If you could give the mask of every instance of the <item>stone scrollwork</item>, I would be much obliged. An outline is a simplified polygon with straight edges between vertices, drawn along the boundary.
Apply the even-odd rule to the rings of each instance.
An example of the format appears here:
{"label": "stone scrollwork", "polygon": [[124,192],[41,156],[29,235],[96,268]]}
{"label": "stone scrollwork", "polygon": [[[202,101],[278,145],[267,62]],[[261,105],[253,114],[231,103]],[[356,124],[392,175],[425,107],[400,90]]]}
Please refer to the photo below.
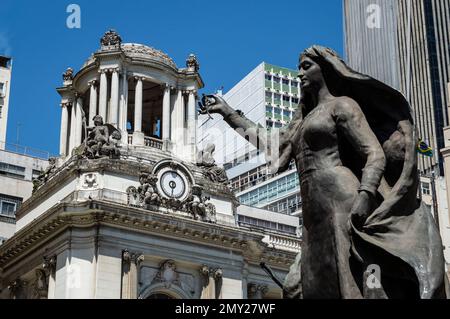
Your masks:
{"label": "stone scrollwork", "polygon": [[178,272],[177,273],[177,268],[175,262],[172,260],[167,260],[163,262],[162,262],[157,273],[152,282],[152,284],[159,283],[163,283],[166,288],[168,289],[173,285],[181,286],[180,276]]}
{"label": "stone scrollwork", "polygon": [[263,299],[266,294],[267,294],[269,290],[267,285],[256,284],[254,283],[250,283],[248,286],[248,295],[249,299]]}
{"label": "stone scrollwork", "polygon": [[204,173],[207,178],[214,183],[227,184],[229,180],[224,169],[217,166],[214,158],[215,144],[209,143],[204,150],[198,152],[197,157],[197,166],[203,168]]}
{"label": "stone scrollwork", "polygon": [[129,265],[132,263],[138,265],[142,262],[143,262],[145,258],[143,254],[141,253],[130,252],[128,249],[124,249],[122,253],[122,262]]}
{"label": "stone scrollwork", "polygon": [[204,277],[209,277],[210,269],[207,265],[202,265],[199,270],[200,274]]}
{"label": "stone scrollwork", "polygon": [[93,173],[89,173],[84,176],[84,179],[82,187],[86,189],[90,189],[98,187],[97,174]]}
{"label": "stone scrollwork", "polygon": [[213,276],[216,281],[221,280],[223,277],[223,270],[222,268],[218,268],[214,270]]}

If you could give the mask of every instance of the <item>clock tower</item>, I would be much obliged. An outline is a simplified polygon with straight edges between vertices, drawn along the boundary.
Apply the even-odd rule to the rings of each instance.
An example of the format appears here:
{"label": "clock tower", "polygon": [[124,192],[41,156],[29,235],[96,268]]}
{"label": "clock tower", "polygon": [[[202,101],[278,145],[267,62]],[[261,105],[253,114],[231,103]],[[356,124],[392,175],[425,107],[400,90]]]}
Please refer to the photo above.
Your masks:
{"label": "clock tower", "polygon": [[109,31],[101,38],[99,50],[91,55],[80,70],[67,69],[63,76],[63,84],[57,90],[61,97],[61,116],[60,155],[35,183],[34,195],[17,210],[17,233],[0,248],[0,298],[95,298],[134,299],[138,298],[229,299],[264,297],[279,298],[283,293],[259,266],[262,261],[268,264],[280,278],[284,277],[299,250],[299,240],[278,234],[271,234],[238,225],[236,214],[238,203],[228,186],[228,181],[223,169],[211,163],[205,163],[196,148],[197,92],[203,85],[196,56],[189,54],[185,68],[178,68],[173,60],[163,52],[142,44],[124,43],[116,31]]}

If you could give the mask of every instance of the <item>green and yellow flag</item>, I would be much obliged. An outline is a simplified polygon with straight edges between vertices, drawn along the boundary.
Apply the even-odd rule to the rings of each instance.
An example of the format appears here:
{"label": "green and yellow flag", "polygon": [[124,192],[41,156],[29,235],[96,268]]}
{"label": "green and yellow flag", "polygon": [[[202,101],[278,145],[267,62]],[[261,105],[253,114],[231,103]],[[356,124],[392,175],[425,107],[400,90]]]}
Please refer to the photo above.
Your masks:
{"label": "green and yellow flag", "polygon": [[421,139],[419,139],[418,143],[417,150],[421,155],[429,157],[433,157],[434,156],[433,151],[433,149],[429,146]]}

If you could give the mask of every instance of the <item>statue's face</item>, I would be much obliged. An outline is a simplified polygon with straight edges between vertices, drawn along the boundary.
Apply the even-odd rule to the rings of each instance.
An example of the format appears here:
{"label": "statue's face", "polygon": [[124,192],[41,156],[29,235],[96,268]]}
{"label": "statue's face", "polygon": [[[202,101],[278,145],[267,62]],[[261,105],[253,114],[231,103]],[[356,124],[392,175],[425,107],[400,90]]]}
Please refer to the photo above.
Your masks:
{"label": "statue's face", "polygon": [[299,77],[301,81],[301,88],[305,90],[315,88],[319,88],[324,82],[323,74],[320,66],[314,61],[310,58],[306,56],[302,56],[300,60],[299,69]]}

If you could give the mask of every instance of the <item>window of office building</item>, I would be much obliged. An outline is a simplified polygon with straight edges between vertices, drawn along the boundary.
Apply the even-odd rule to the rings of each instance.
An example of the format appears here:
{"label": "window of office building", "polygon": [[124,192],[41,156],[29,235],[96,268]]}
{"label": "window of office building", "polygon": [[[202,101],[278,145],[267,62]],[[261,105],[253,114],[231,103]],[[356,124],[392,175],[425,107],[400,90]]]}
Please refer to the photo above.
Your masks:
{"label": "window of office building", "polygon": [[22,202],[21,198],[14,197],[2,194],[0,194],[0,215],[11,217],[14,217],[16,211],[20,206]]}
{"label": "window of office building", "polygon": [[422,182],[421,185],[422,190],[422,194],[427,195],[431,195],[431,192],[430,183],[424,182]]}
{"label": "window of office building", "polygon": [[274,103],[280,105],[281,103],[281,95],[279,94],[274,94]]}
{"label": "window of office building", "polygon": [[238,221],[240,226],[246,226],[262,228],[275,231],[280,231],[286,233],[288,233],[294,235],[296,234],[296,227],[291,226],[268,221],[240,215],[238,217]]}
{"label": "window of office building", "polygon": [[25,177],[25,168],[23,167],[5,163],[0,162],[0,175],[2,175],[15,178],[24,179]]}

